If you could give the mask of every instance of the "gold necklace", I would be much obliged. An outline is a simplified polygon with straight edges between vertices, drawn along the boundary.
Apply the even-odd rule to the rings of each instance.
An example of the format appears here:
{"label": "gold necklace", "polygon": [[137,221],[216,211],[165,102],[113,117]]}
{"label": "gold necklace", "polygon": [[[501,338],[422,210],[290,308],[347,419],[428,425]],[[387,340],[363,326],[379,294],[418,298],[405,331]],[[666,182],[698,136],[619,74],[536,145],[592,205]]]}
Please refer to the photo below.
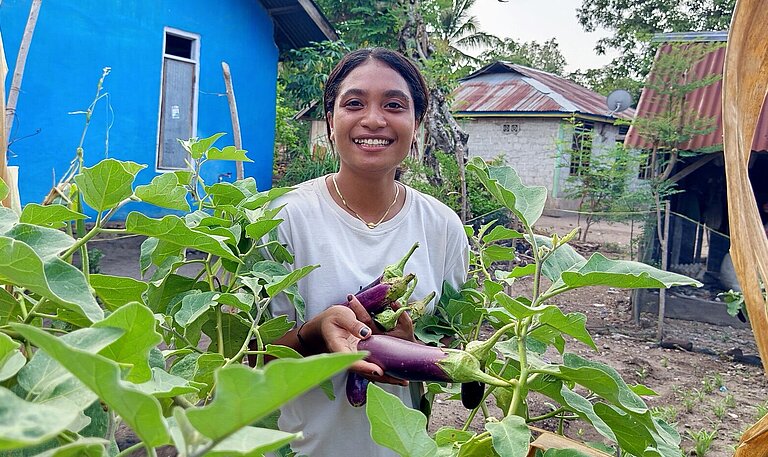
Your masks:
{"label": "gold necklace", "polygon": [[348,205],[340,191],[336,179],[336,174],[332,174],[332,181],[336,192],[345,208],[352,212],[355,217],[365,224],[369,229],[373,229],[382,223],[396,203],[400,192],[400,186],[395,183],[396,187],[395,197],[384,213],[381,217],[377,222],[367,222],[355,211]]}

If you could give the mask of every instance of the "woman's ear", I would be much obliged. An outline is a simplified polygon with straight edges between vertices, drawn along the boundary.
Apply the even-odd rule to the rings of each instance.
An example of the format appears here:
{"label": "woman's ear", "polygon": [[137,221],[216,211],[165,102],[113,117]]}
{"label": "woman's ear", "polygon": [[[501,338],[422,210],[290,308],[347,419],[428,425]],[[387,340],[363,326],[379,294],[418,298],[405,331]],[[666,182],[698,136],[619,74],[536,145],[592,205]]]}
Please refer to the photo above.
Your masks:
{"label": "woman's ear", "polygon": [[329,141],[333,141],[334,130],[333,120],[333,116],[332,112],[328,111],[326,114],[326,121],[328,125],[329,129]]}

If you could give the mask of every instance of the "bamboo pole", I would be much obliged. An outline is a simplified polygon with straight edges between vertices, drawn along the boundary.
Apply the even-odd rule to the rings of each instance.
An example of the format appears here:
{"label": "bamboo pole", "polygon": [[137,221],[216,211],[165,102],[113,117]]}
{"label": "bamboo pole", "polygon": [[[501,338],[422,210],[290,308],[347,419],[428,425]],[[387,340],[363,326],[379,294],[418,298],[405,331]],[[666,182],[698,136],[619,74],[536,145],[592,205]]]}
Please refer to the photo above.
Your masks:
{"label": "bamboo pole", "polygon": [[4,129],[6,142],[10,135],[15,115],[15,111],[20,90],[27,57],[40,9],[42,0],[33,0],[15,64],[12,82],[9,91],[7,104],[5,107],[5,122]]}
{"label": "bamboo pole", "polygon": [[[7,148],[8,142],[5,133],[5,118],[3,115],[0,119],[0,177],[6,184],[11,185],[8,178],[7,163]],[[0,108],[4,113],[5,109],[5,81],[8,70],[4,52],[2,36],[0,34]],[[10,191],[8,196],[0,202],[3,207],[10,207]]]}
{"label": "bamboo pole", "polygon": [[[663,238],[661,241],[661,269],[667,272],[668,264],[669,229],[670,223],[670,205],[669,201],[665,201],[665,212],[663,232]],[[659,291],[658,316],[657,333],[657,339],[660,344],[663,339],[664,333],[664,319],[666,307],[666,289],[662,287]]]}
{"label": "bamboo pole", "polygon": [[[236,102],[230,70],[229,66],[226,62],[222,62],[223,75],[233,128],[234,144],[238,150],[242,149],[242,144],[239,120]],[[244,179],[243,161],[236,161],[236,179],[239,180]]]}

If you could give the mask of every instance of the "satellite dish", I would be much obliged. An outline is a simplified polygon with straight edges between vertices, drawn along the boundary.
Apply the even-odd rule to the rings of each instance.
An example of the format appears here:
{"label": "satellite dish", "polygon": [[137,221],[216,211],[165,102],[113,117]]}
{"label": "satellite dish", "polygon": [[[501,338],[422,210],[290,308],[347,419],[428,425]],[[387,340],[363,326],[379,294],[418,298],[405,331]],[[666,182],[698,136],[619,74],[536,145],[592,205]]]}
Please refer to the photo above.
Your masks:
{"label": "satellite dish", "polygon": [[631,94],[627,90],[619,89],[615,90],[608,95],[606,103],[611,115],[615,113],[621,112],[630,107],[633,101]]}

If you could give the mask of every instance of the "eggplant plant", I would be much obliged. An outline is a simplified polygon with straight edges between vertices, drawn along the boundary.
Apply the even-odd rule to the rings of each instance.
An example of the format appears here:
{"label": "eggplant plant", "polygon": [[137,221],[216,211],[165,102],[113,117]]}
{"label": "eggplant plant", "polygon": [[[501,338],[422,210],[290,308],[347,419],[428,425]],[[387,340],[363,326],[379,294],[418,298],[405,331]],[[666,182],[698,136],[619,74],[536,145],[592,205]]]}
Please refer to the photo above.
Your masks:
{"label": "eggplant plant", "polygon": [[[181,456],[226,455],[257,455],[279,449],[300,435],[253,425],[271,416],[278,407],[351,366],[362,354],[335,354],[301,358],[293,349],[272,344],[294,325],[284,317],[271,317],[267,309],[272,297],[285,292],[293,301],[300,315],[304,308],[295,283],[315,267],[287,271],[282,262],[292,262],[292,254],[267,235],[281,222],[270,202],[291,189],[279,188],[259,192],[253,179],[206,184],[199,171],[209,160],[248,160],[244,152],[231,146],[220,149],[213,146],[221,134],[182,142],[190,157],[189,169],[157,175],[148,185],[133,186],[136,175],[146,166],[108,158],[90,167],[80,166],[67,205],[26,205],[20,214],[0,206],[0,454],[13,456],[44,455],[124,456],[141,449],[154,456],[159,446],[174,446]],[[100,234],[146,236],[138,261],[143,279],[91,273],[72,264],[73,254],[87,255],[86,244]],[[172,214],[153,219],[137,211],[128,214],[122,229],[107,228],[108,221],[120,208],[136,200],[176,211]],[[136,435],[138,443],[119,452],[114,433],[122,422]],[[85,205],[94,216],[90,231],[73,238],[75,221],[86,221]],[[265,355],[280,359],[264,366]],[[253,368],[244,365],[249,356],[256,360]]]}
{"label": "eggplant plant", "polygon": [[[532,428],[544,419],[577,420],[594,428],[619,455],[670,457],[681,455],[679,434],[668,424],[652,415],[643,397],[655,394],[650,388],[640,385],[628,385],[612,367],[583,357],[567,350],[566,346],[579,343],[598,350],[585,326],[586,316],[580,313],[565,313],[552,303],[552,299],[573,289],[590,286],[622,288],[667,288],[675,286],[702,286],[698,281],[636,262],[609,259],[598,253],[586,259],[567,244],[577,232],[547,237],[536,234],[532,228],[544,210],[547,188],[523,184],[515,171],[508,166],[490,166],[478,158],[473,158],[466,168],[475,174],[496,200],[516,216],[525,230],[519,231],[491,223],[476,229],[466,228],[472,246],[470,279],[459,291],[445,286],[435,316],[423,316],[416,332],[422,341],[436,342],[445,334],[455,334],[455,339],[488,376],[456,379],[465,384],[460,388],[454,384],[428,384],[428,393],[449,392],[470,407],[465,425],[461,429],[443,428],[431,437],[426,430],[427,418],[420,412],[406,407],[396,398],[372,383],[368,387],[367,411],[375,441],[405,456],[484,456],[524,457],[531,454]],[[516,248],[510,242],[523,242],[529,245],[534,260],[527,265],[504,269],[516,256]],[[529,409],[529,400],[533,394],[547,398],[552,410],[535,418]],[[532,277],[529,294],[509,295],[507,286],[524,277]],[[469,431],[469,424],[480,410],[485,414],[485,432]],[[578,450],[559,451],[551,449],[541,455],[610,455],[591,450],[586,454]],[[501,416],[491,417],[485,403],[492,396],[501,411]],[[493,335],[481,340],[481,329],[493,328]],[[543,354],[548,348],[554,348],[557,357]]]}

